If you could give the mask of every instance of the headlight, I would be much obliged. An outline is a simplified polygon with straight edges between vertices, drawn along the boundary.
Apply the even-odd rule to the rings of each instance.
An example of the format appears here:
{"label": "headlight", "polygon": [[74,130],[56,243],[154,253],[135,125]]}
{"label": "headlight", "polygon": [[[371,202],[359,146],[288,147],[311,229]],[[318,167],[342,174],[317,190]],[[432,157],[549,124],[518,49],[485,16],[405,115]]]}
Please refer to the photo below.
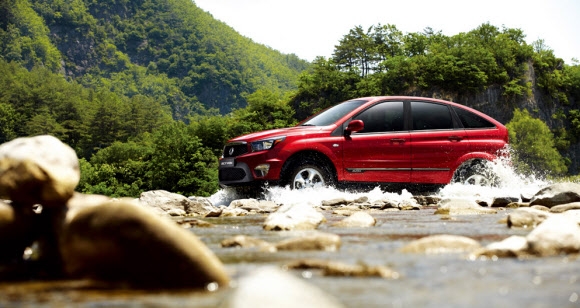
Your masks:
{"label": "headlight", "polygon": [[268,150],[272,148],[277,144],[281,142],[285,139],[285,135],[280,137],[275,137],[273,138],[256,141],[251,143],[253,153],[254,152],[265,150]]}

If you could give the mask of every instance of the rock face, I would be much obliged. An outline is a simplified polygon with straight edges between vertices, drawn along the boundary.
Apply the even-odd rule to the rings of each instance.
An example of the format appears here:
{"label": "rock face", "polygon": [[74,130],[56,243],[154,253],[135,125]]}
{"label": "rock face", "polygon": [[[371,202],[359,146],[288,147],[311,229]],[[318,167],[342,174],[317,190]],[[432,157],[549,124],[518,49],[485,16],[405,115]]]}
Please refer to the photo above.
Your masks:
{"label": "rock face", "polygon": [[540,205],[545,206],[549,208],[553,207],[557,205],[569,203],[576,202],[580,201],[580,184],[574,183],[558,183],[549,186],[541,190],[535,194],[530,202],[530,205]]}
{"label": "rock face", "polygon": [[77,156],[73,149],[56,138],[47,135],[33,137],[19,138],[0,145],[0,196],[12,201],[14,206],[31,206],[35,204],[41,204],[45,207],[60,206],[64,205],[69,198],[71,198],[80,179],[80,170]]}
{"label": "rock face", "polygon": [[72,277],[120,282],[139,287],[193,287],[202,288],[213,281],[222,286],[228,285],[229,279],[219,259],[192,233],[171,222],[160,218],[129,201],[118,200],[104,203],[97,206],[85,207],[66,216],[59,240],[60,251],[62,255],[65,272]]}

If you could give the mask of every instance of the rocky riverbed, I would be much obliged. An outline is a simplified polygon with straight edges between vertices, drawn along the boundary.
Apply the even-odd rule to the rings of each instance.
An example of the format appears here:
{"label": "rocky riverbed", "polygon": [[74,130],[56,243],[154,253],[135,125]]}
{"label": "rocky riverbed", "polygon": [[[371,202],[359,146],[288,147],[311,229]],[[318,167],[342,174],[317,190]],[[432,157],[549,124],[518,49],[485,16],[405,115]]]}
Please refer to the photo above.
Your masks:
{"label": "rocky riverbed", "polygon": [[[0,147],[0,191],[6,201],[0,204],[0,279],[0,306],[92,307],[96,306],[241,307],[491,307],[521,306],[540,307],[577,307],[580,303],[580,213],[580,185],[573,183],[555,184],[516,176],[508,169],[500,170],[505,183],[500,188],[478,187],[456,184],[419,195],[402,190],[388,191],[377,188],[359,192],[323,188],[299,191],[270,187],[260,199],[240,199],[225,189],[210,198],[188,197],[162,191],[145,192],[136,200],[112,200],[103,196],[91,196],[74,193],[70,179],[75,177],[75,157],[60,164],[42,164],[42,148],[27,148],[27,153],[15,158],[13,148]],[[43,170],[40,177],[24,176],[22,170]],[[18,198],[32,185],[34,192]],[[64,169],[67,177],[57,176]],[[52,142],[51,152],[58,151]]]}

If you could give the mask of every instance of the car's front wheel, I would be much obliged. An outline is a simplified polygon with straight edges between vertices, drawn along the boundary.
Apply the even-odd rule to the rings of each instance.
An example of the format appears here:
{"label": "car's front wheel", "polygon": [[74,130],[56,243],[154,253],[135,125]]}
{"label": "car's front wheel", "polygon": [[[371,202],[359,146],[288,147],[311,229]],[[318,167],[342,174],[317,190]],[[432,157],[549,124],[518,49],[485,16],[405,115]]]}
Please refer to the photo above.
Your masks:
{"label": "car's front wheel", "polygon": [[297,166],[291,174],[290,179],[290,185],[292,189],[300,189],[330,186],[334,184],[334,181],[330,172],[327,168],[323,166],[319,166],[311,163],[305,163]]}
{"label": "car's front wheel", "polygon": [[495,173],[489,164],[491,162],[478,162],[462,166],[457,170],[452,182],[459,183],[468,185],[487,186],[498,186],[500,181],[499,177]]}

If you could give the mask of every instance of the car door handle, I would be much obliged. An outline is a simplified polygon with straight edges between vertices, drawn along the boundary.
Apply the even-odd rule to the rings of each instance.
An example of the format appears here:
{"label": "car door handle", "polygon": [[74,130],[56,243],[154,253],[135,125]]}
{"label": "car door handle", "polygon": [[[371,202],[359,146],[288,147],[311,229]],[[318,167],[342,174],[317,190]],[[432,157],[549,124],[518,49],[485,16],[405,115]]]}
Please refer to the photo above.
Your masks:
{"label": "car door handle", "polygon": [[458,142],[462,140],[463,140],[463,138],[458,136],[449,136],[448,139],[453,142]]}
{"label": "car door handle", "polygon": [[390,139],[391,143],[397,144],[401,144],[405,142],[406,140],[403,138],[394,138]]}

